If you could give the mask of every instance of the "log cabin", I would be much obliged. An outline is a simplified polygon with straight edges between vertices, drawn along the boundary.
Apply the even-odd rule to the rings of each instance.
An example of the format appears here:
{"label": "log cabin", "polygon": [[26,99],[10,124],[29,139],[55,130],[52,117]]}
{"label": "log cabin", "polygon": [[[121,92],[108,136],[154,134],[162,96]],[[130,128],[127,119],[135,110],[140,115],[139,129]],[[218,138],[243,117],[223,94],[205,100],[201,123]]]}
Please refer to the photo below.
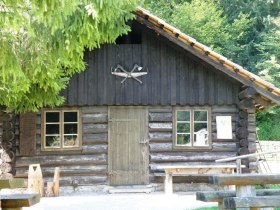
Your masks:
{"label": "log cabin", "polygon": [[[158,169],[163,165],[213,164],[216,159],[252,153],[256,153],[256,129],[255,116],[256,112],[272,107],[280,103],[280,90],[237,64],[220,55],[142,8],[138,7],[135,13],[136,18],[131,23],[131,32],[118,38],[115,44],[107,44],[94,51],[86,51],[84,57],[88,69],[78,75],[74,75],[67,89],[62,93],[65,97],[65,103],[56,109],[44,108],[37,113],[29,113],[18,115],[3,112],[0,117],[1,121],[2,144],[6,151],[6,158],[1,167],[3,176],[27,177],[29,164],[40,163],[45,179],[52,178],[55,166],[59,166],[61,170],[60,186],[76,187],[84,186],[149,185],[163,182],[163,171]],[[257,159],[242,159],[243,173],[257,172]],[[184,177],[174,177],[174,182],[183,183],[197,180]]]}

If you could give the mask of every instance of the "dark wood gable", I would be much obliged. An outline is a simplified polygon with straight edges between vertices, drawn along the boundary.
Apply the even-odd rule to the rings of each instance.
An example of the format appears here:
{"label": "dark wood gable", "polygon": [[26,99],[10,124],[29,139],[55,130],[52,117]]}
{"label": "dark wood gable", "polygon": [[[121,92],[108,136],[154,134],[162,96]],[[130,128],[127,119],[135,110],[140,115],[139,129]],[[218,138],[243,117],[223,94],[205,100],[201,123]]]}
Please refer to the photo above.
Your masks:
{"label": "dark wood gable", "polygon": [[[234,104],[238,103],[238,95],[240,83],[232,80],[227,76],[209,66],[203,65],[189,56],[183,49],[177,47],[166,39],[157,35],[144,26],[137,23],[136,26],[141,28],[142,34],[141,44],[130,44],[104,45],[99,49],[92,52],[87,52],[85,56],[85,60],[88,64],[88,69],[81,74],[73,77],[70,83],[69,87],[65,93],[67,105],[167,105],[193,105]],[[130,78],[121,85],[121,78],[111,74],[111,68],[115,68],[118,64],[122,65],[125,69],[129,71],[137,64],[144,67],[144,70],[148,69],[148,74],[138,78],[144,82],[143,85]]]}

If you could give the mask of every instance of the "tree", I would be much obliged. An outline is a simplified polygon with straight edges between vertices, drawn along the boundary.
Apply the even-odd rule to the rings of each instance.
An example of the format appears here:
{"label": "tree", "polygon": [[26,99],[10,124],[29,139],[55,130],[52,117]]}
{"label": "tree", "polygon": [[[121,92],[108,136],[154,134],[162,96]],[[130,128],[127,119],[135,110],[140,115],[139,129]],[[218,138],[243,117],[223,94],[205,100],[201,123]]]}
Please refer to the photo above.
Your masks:
{"label": "tree", "polygon": [[0,105],[17,112],[35,111],[44,106],[48,106],[52,107],[62,104],[64,99],[59,93],[66,87],[71,76],[84,70],[86,65],[83,60],[83,53],[85,49],[91,50],[98,47],[104,43],[112,43],[120,35],[129,32],[129,27],[125,24],[128,20],[133,18],[131,11],[136,7],[136,0],[98,0],[94,1],[84,0],[62,0],[58,1],[54,0],[41,1],[31,0],[1,0],[0,6]]}
{"label": "tree", "polygon": [[[211,47],[222,54],[229,59],[237,63],[253,73],[258,74],[265,79],[280,87],[280,52],[279,48],[280,36],[280,21],[279,17],[280,7],[280,0],[256,0],[252,1],[244,0],[190,0],[186,1],[174,0],[145,0],[144,3],[150,10],[171,24],[179,28],[187,34],[192,36],[199,41]],[[257,125],[260,129],[260,139],[280,139],[280,108],[276,107],[272,109],[258,114],[257,121]],[[266,132],[268,128],[272,128],[273,132]]]}

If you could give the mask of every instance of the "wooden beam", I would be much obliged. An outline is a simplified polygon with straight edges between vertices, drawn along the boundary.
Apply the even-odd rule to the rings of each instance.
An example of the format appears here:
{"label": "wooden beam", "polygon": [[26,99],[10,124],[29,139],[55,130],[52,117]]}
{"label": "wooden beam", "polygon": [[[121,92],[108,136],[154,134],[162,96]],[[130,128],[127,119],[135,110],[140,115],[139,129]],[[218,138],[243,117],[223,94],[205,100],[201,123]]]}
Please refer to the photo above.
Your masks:
{"label": "wooden beam", "polygon": [[279,207],[280,205],[280,196],[260,196],[256,197],[242,197],[244,198],[237,197],[225,198],[223,202],[223,205],[225,209],[240,208],[244,208],[249,207],[247,208],[254,207]]}
{"label": "wooden beam", "polygon": [[257,94],[257,93],[256,89],[252,87],[249,87],[240,92],[238,96],[241,100],[245,98],[251,98]]}
{"label": "wooden beam", "polygon": [[162,29],[161,28],[142,17],[141,16],[137,16],[137,21],[141,23],[142,24],[144,24],[149,28],[153,30],[157,33],[161,35],[177,45],[190,52],[197,57],[204,61],[208,63],[212,66],[224,73],[242,83],[248,86],[255,87],[256,91],[263,95],[269,99],[279,104],[280,104],[280,98],[269,91],[259,86],[249,79],[250,78],[247,79],[235,72],[222,65],[220,62],[215,61],[209,57],[204,53],[202,53],[195,49],[191,46],[181,41],[175,36],[173,36]]}
{"label": "wooden beam", "polygon": [[259,104],[265,108],[266,109],[267,109],[275,105],[276,104],[272,103],[273,102],[269,100],[265,100],[262,96],[261,98],[261,95],[256,95],[252,98],[254,98],[255,104]]}
{"label": "wooden beam", "polygon": [[246,110],[254,107],[254,103],[253,99],[247,98],[245,98],[241,100],[238,105],[241,110]]}
{"label": "wooden beam", "polygon": [[267,184],[279,184],[280,182],[280,174],[232,174],[228,175],[217,175],[209,176],[209,183],[219,185],[248,185]]}
{"label": "wooden beam", "polygon": [[[224,198],[232,197],[236,197],[236,191],[232,190],[228,190],[230,191],[215,191],[197,192],[196,195],[196,200],[198,200],[206,202],[222,202]],[[259,189],[261,190],[256,190],[256,196],[271,196],[280,195],[280,189]]]}
{"label": "wooden beam", "polygon": [[278,150],[276,151],[264,152],[252,154],[240,156],[233,157],[221,159],[215,160],[215,162],[227,162],[239,159],[247,158],[251,157],[255,157],[261,155],[271,154],[280,153],[280,151]]}
{"label": "wooden beam", "polygon": [[0,195],[1,203],[1,207],[4,208],[14,208],[29,207],[36,204],[37,203],[39,203],[40,199],[40,195],[38,194],[2,194]]}

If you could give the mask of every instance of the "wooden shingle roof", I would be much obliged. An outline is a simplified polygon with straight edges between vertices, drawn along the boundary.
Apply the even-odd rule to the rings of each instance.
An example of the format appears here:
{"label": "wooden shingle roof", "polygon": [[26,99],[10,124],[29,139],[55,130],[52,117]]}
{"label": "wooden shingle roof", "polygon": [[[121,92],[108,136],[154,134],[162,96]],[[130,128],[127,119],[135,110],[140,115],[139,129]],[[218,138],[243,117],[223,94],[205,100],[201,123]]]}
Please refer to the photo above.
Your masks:
{"label": "wooden shingle roof", "polygon": [[193,38],[180,31],[180,30],[170,25],[163,20],[156,16],[152,14],[148,11],[140,7],[137,7],[136,12],[136,17],[137,21],[145,25],[149,28],[153,30],[160,35],[164,36],[172,42],[181,47],[195,56],[211,65],[215,68],[221,71],[240,82],[246,86],[255,88],[259,95],[259,96],[255,101],[255,105],[257,109],[261,109],[280,104],[280,89],[276,87],[272,84],[262,79],[258,76],[246,70],[241,66],[229,60],[225,57],[215,52],[208,47],[197,41]]}

